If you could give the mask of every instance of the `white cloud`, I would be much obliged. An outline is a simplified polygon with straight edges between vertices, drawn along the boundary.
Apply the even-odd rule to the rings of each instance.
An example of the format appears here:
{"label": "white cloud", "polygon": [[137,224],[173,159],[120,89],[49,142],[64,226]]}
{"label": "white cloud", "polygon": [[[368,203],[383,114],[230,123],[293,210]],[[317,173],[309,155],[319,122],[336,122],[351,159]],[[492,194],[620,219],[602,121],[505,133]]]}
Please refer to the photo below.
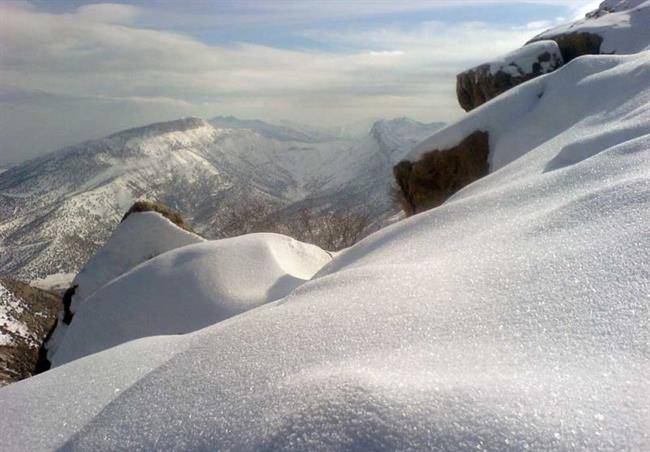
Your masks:
{"label": "white cloud", "polygon": [[75,14],[81,18],[99,22],[119,24],[133,24],[137,19],[143,15],[143,10],[138,7],[130,5],[110,3],[99,3],[80,6],[77,10]]}
{"label": "white cloud", "polygon": [[[22,97],[0,96],[0,147],[5,155],[0,155],[0,160],[12,160],[39,152],[134,125],[188,115],[206,116],[228,114],[266,119],[285,119],[330,125],[370,117],[410,116],[422,120],[451,120],[462,114],[455,98],[455,74],[462,69],[518,47],[531,37],[531,30],[499,29],[484,23],[468,23],[452,26],[436,22],[427,22],[408,30],[396,27],[362,31],[336,32],[319,29],[305,34],[310,40],[342,44],[361,50],[345,53],[310,50],[297,51],[250,44],[227,46],[208,45],[182,34],[139,28],[139,21],[148,10],[113,4],[89,5],[69,14],[48,14],[31,9],[1,4],[0,14],[0,85],[11,86],[14,92],[32,93]],[[326,6],[332,14],[352,7],[337,2]],[[418,8],[421,2],[409,2],[406,7]],[[30,122],[38,132],[27,131]],[[297,14],[308,14],[300,7]],[[48,141],[48,134],[59,138]]]}

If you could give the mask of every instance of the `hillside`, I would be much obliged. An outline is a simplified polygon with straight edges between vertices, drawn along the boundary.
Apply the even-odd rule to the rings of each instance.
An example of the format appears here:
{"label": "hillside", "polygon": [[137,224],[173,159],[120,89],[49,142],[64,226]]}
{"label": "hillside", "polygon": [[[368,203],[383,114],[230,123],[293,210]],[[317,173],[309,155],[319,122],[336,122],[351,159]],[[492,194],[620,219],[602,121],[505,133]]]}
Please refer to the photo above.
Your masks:
{"label": "hillside", "polygon": [[422,124],[404,118],[390,121],[380,121],[361,139],[345,140],[318,132],[297,131],[288,127],[271,125],[260,121],[244,121],[229,117],[208,121],[190,118],[123,131],[100,140],[83,143],[14,167],[0,175],[0,272],[28,281],[54,274],[74,273],[108,237],[126,209],[137,199],[142,197],[162,202],[181,212],[199,233],[209,238],[220,238],[248,232],[247,225],[257,221],[262,229],[273,227],[265,217],[283,209],[283,221],[291,223],[301,209],[308,208],[315,211],[354,212],[377,221],[396,212],[388,194],[391,167],[418,141],[440,128],[440,124]]}
{"label": "hillside", "polygon": [[42,345],[55,327],[58,313],[62,310],[62,302],[60,297],[48,292],[31,287],[23,283],[7,278],[0,278],[0,387],[19,380],[29,377],[38,371],[42,371],[43,352]]}

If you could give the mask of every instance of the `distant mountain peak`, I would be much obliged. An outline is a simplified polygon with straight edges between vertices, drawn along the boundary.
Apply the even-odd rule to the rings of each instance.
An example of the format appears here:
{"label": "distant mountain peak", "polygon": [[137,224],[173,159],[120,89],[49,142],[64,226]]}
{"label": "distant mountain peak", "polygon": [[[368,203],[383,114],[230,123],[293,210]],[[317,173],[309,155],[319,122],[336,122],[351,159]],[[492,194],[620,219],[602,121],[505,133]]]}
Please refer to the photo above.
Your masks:
{"label": "distant mountain peak", "polygon": [[380,148],[386,153],[393,154],[393,150],[406,144],[414,145],[420,140],[426,138],[438,130],[444,127],[445,123],[422,123],[406,117],[399,117],[391,119],[382,119],[375,122],[370,131],[370,135],[380,144]]}
{"label": "distant mountain peak", "polygon": [[216,116],[209,119],[209,123],[215,127],[221,128],[244,129],[251,130],[265,137],[281,141],[296,141],[313,143],[331,140],[333,137],[320,131],[305,126],[299,128],[286,125],[279,125],[273,124],[257,119],[240,119],[230,115],[228,116]]}
{"label": "distant mountain peak", "polygon": [[106,138],[157,135],[173,132],[182,132],[210,125],[203,119],[195,117],[186,117],[179,119],[154,123],[134,128],[128,129],[110,135]]}

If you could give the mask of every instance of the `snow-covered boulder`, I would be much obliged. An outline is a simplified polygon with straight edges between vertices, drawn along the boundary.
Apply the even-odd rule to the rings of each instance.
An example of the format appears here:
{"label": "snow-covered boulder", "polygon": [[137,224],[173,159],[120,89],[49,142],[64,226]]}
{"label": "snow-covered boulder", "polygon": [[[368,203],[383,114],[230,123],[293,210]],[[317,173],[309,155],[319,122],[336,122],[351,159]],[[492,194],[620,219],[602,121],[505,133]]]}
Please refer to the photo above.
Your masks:
{"label": "snow-covered boulder", "polygon": [[172,249],[205,241],[201,237],[180,227],[161,213],[154,211],[144,211],[132,208],[115,230],[104,246],[95,253],[73,280],[72,286],[64,295],[64,311],[60,315],[57,327],[46,345],[48,358],[51,359],[65,335],[69,324],[79,305],[102,286],[141,263]]}
{"label": "snow-covered boulder", "polygon": [[78,304],[92,294],[95,290],[139,264],[167,251],[191,244],[203,242],[203,238],[178,226],[158,212],[150,211],[145,211],[131,214],[125,217],[105,244],[87,263],[77,275],[73,281],[73,286],[77,286],[71,309],[74,312]]}
{"label": "snow-covered boulder", "polygon": [[330,254],[313,245],[302,243],[288,237],[276,234],[251,234],[234,238],[189,245],[163,254],[142,264],[99,289],[80,305],[57,351],[52,358],[52,365],[56,366],[137,338],[156,335],[188,333],[213,324],[266,303],[283,297],[310,278],[332,259]]}
{"label": "snow-covered boulder", "polygon": [[[559,137],[562,133],[584,123],[600,123],[605,112],[628,106],[636,106],[650,76],[645,65],[639,64],[638,74],[617,77],[591,76],[595,72],[623,72],[627,60],[584,55],[584,61],[565,66],[551,74],[531,80],[504,93],[496,99],[470,112],[456,123],[441,130],[417,145],[406,157],[403,166],[416,164],[420,160],[424,161],[431,152],[453,149],[477,131],[489,133],[489,172],[495,172],[528,152],[533,147],[548,143],[561,147],[566,144]],[[592,129],[594,144],[583,144],[576,154],[595,152],[601,144],[596,137],[614,134],[607,128],[601,129],[597,126]],[[636,122],[631,118],[625,118],[627,125],[619,134],[636,136],[646,129],[646,124]],[[435,175],[429,179],[436,179],[446,164],[443,153],[440,159],[443,163],[424,167]],[[568,160],[576,158],[568,148],[561,155]],[[636,54],[634,61],[641,61],[647,58],[648,52]],[[613,138],[602,138],[604,143],[619,136],[615,133]],[[430,185],[433,191],[437,188],[434,180]],[[409,191],[402,189],[403,195],[409,197]],[[415,207],[423,206],[427,207],[426,200]],[[475,152],[482,153],[482,149],[477,148]],[[554,163],[561,166],[561,159]],[[456,186],[455,191],[459,190],[463,186]]]}
{"label": "snow-covered boulder", "polygon": [[[507,141],[502,145],[501,130],[508,122],[521,123],[520,115],[526,115],[537,102],[536,97],[545,96],[546,84],[529,81],[539,76],[554,71],[578,56],[600,54],[633,54],[650,48],[650,0],[607,0],[581,20],[554,28],[535,37],[523,47],[492,62],[483,64],[457,75],[457,96],[460,104],[467,112],[525,82],[529,85],[523,94],[511,95],[511,100],[502,102],[497,106],[488,106],[477,115],[470,115],[415,147],[414,151],[395,167],[394,171],[404,211],[408,214],[438,205],[450,195],[487,172],[473,172],[469,178],[466,169],[483,160],[486,146],[476,144],[472,138],[483,132],[489,133],[489,158],[490,170],[498,169],[522,153],[516,149],[527,149],[543,137],[536,136],[538,128],[526,125],[519,131],[508,128],[514,135],[531,136],[520,143]],[[552,133],[574,123],[583,111],[568,104],[564,97],[553,95],[554,107],[547,102],[539,122],[552,124]],[[571,72],[573,80],[569,83],[581,84],[582,73],[578,69]],[[466,151],[460,158],[458,149],[468,149],[468,143],[472,144],[469,155],[476,154],[470,159]],[[585,99],[577,104],[591,104],[593,100]],[[626,97],[635,94],[623,88]],[[599,93],[591,92],[584,95],[598,97]],[[562,89],[567,90],[573,89],[567,84]]]}
{"label": "snow-covered boulder", "polygon": [[469,111],[517,85],[536,77],[553,71],[563,65],[563,58],[557,43],[550,40],[544,40],[526,45],[491,62],[480,65],[458,74],[456,88],[458,101],[462,108]]}
{"label": "snow-covered boulder", "polygon": [[602,2],[597,10],[587,14],[585,18],[578,21],[566,24],[550,29],[535,37],[530,42],[549,40],[556,41],[562,53],[565,63],[579,56],[589,54],[627,54],[636,53],[650,48],[650,0],[607,0]]}

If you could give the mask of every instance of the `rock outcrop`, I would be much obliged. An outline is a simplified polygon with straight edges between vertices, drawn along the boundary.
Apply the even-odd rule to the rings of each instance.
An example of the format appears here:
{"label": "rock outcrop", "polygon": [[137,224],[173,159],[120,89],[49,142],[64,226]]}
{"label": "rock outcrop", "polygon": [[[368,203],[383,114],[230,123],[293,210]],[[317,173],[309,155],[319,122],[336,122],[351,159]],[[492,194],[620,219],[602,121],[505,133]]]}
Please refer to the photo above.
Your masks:
{"label": "rock outcrop", "polygon": [[122,218],[120,222],[124,222],[131,214],[139,212],[149,212],[147,211],[157,212],[179,227],[190,232],[194,232],[190,226],[186,224],[181,214],[173,210],[162,203],[144,200],[138,200],[132,205]]}
{"label": "rock outcrop", "polygon": [[470,135],[457,145],[451,148],[443,150],[432,150],[423,154],[421,158],[414,162],[408,161],[403,161],[397,164],[393,169],[399,190],[400,202],[406,214],[411,215],[440,205],[448,198],[463,187],[488,174],[489,136],[487,132],[477,131]]}
{"label": "rock outcrop", "polygon": [[572,32],[570,33],[563,33],[555,35],[545,35],[534,38],[526,44],[529,45],[539,42],[544,42],[547,40],[551,40],[557,43],[564,61],[566,63],[580,56],[585,55],[599,54],[603,40],[601,36],[595,33],[585,32]]}
{"label": "rock outcrop", "polygon": [[57,323],[57,317],[63,308],[61,298],[51,293],[8,278],[0,278],[0,387],[28,377],[49,367],[44,361],[44,351],[42,347]]}
{"label": "rock outcrop", "polygon": [[528,80],[555,70],[564,64],[563,56],[557,43],[552,40],[545,40],[529,44],[494,61],[477,66],[457,75],[457,83],[456,87],[458,101],[462,108],[469,111],[479,106],[506,91]]}

